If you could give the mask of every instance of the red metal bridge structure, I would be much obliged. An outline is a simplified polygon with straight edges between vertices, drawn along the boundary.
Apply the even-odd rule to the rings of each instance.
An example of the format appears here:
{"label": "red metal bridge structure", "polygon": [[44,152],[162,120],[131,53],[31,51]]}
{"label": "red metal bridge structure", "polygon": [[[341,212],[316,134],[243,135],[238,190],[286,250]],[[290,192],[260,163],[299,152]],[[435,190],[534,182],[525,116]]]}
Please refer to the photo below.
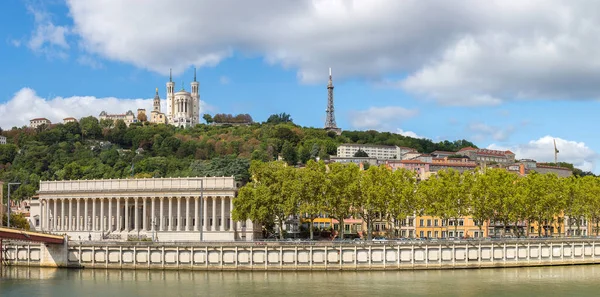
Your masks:
{"label": "red metal bridge structure", "polygon": [[64,244],[64,237],[59,235],[55,235],[46,233],[27,231],[19,229],[12,228],[0,227],[0,240],[4,240],[4,239],[20,241],[37,242],[49,244]]}
{"label": "red metal bridge structure", "polygon": [[19,229],[12,228],[0,227],[0,265],[2,265],[3,247],[3,240],[10,240],[32,242],[38,242],[46,244],[55,244],[57,245],[64,244],[65,240],[63,236],[44,233],[38,232],[27,231]]}

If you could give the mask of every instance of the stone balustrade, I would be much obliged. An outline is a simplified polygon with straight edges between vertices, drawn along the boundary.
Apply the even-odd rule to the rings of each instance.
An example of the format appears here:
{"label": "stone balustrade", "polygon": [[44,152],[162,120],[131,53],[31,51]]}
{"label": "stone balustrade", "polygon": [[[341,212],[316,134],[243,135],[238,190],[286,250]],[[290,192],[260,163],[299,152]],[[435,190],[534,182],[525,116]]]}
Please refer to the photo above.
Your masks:
{"label": "stone balustrade", "polygon": [[[600,239],[567,240],[556,241],[486,241],[409,244],[394,243],[374,244],[342,244],[317,242],[312,244],[296,243],[269,243],[259,242],[237,243],[186,243],[172,244],[142,243],[70,242],[65,252],[53,251],[60,256],[52,256],[44,245],[26,244],[9,244],[4,247],[4,262],[14,265],[79,267],[84,268],[171,269],[204,270],[389,270],[422,269],[446,269],[500,267],[515,267],[557,265],[588,264],[600,264]],[[67,260],[60,263],[52,263],[52,259]]]}

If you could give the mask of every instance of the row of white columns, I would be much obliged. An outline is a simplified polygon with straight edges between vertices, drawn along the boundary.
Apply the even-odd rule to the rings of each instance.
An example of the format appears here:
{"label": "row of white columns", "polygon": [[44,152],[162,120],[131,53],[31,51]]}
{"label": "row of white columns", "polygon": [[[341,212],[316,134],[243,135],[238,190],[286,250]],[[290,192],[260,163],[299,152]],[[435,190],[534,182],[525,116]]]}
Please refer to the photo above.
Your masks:
{"label": "row of white columns", "polygon": [[[176,113],[182,113],[187,114],[188,112],[188,106],[190,105],[190,101],[187,100],[189,99],[180,98],[182,99],[177,99],[175,100],[176,106]],[[191,108],[190,109],[191,111]]]}
{"label": "row of white columns", "polygon": [[[201,221],[199,217],[200,197],[109,197],[105,198],[46,198],[41,200],[41,218],[42,230],[63,231],[107,231],[111,232],[150,231],[199,231]],[[235,222],[230,218],[233,210],[233,197],[220,197],[208,196],[203,199],[202,227],[203,231],[230,231],[235,230]],[[220,215],[217,211],[217,204],[220,200]],[[105,203],[107,199],[108,207],[107,212],[105,216]],[[191,210],[190,203],[194,203],[193,214]],[[209,201],[213,202],[209,213]],[[116,209],[113,209],[113,203],[116,203]],[[229,208],[226,212],[226,204],[229,204]],[[165,201],[167,205],[168,210],[165,209]],[[80,212],[82,208],[83,203],[83,214]],[[168,216],[164,213],[168,211]]]}

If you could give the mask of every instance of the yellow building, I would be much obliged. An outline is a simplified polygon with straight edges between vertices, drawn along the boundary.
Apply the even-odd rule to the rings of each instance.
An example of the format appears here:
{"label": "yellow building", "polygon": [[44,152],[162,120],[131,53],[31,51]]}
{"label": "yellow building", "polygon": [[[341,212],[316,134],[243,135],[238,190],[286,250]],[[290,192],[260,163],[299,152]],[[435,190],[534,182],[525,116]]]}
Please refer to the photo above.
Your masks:
{"label": "yellow building", "polygon": [[153,108],[150,114],[149,122],[153,123],[162,124],[167,124],[167,116],[163,113],[161,111],[161,101],[160,97],[158,93],[158,88],[156,88],[156,91],[155,96],[153,100]]}
{"label": "yellow building", "polygon": [[440,218],[431,216],[416,216],[416,237],[421,238],[450,238],[455,237],[478,238],[487,237],[487,223],[484,223],[481,229],[476,225],[472,217],[467,216],[454,220],[445,221]]}
{"label": "yellow building", "polygon": [[564,221],[561,216],[561,218],[555,216],[553,222],[546,222],[540,225],[538,222],[529,222],[527,230],[529,238],[530,237],[540,236],[561,237],[565,236],[565,230]]}

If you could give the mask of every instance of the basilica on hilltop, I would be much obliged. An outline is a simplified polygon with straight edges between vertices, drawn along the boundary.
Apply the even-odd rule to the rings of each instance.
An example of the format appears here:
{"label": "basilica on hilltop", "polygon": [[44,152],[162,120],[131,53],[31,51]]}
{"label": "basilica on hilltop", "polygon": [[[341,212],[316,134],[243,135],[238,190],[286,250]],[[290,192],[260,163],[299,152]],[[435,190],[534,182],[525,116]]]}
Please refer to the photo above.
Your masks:
{"label": "basilica on hilltop", "polygon": [[145,109],[137,109],[137,118],[131,110],[124,114],[109,114],[103,110],[99,115],[99,119],[124,120],[127,126],[133,123],[146,120],[152,123],[164,124],[168,124],[183,128],[192,127],[199,123],[200,116],[199,107],[200,100],[199,91],[199,83],[196,79],[196,71],[194,68],[194,78],[191,84],[191,92],[186,91],[183,85],[179,91],[175,92],[175,84],[172,79],[172,74],[170,73],[169,81],[166,85],[167,93],[166,92],[167,108],[166,112],[161,110],[161,100],[157,87],[153,102],[153,107],[148,118]]}

